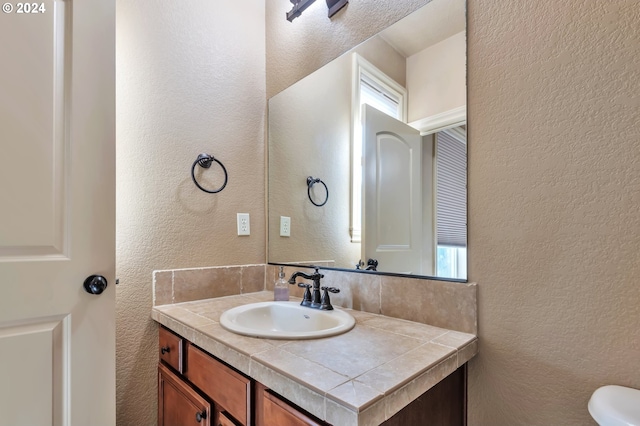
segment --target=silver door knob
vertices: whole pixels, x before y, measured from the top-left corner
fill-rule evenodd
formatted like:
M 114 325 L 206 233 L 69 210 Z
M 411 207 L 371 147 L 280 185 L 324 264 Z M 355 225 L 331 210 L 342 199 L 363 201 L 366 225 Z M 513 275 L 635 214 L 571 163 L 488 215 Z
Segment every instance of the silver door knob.
M 106 288 L 108 283 L 105 277 L 100 275 L 92 275 L 87 277 L 83 285 L 84 288 L 88 293 L 98 295 L 102 293 Z

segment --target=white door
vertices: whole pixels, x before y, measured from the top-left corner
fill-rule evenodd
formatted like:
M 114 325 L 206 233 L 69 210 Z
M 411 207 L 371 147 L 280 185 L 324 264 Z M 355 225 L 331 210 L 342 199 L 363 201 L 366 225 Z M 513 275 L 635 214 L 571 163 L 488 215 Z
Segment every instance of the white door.
M 366 263 L 369 258 L 378 260 L 378 271 L 417 274 L 422 273 L 422 196 L 421 171 L 422 157 L 421 136 L 417 130 L 383 113 L 368 105 L 363 105 L 363 201 L 362 260 Z
M 0 14 L 0 214 L 0 426 L 83 425 L 115 425 L 115 12 L 114 0 L 48 0 L 22 4 L 8 0 Z M 83 287 L 84 279 L 93 274 L 104 276 L 109 284 L 101 295 L 89 294 Z

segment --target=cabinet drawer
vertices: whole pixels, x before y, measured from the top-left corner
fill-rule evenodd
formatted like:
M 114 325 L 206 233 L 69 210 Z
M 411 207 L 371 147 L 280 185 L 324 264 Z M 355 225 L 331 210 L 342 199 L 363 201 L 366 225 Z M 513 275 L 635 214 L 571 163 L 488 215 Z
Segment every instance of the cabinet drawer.
M 320 426 L 327 424 L 323 422 L 318 422 L 274 395 L 269 391 L 263 391 L 263 419 L 264 425 L 293 426 Z
M 158 350 L 160 359 L 176 370 L 181 373 L 183 372 L 183 339 L 179 336 L 175 334 L 163 327 L 159 327 L 159 348 Z
M 231 369 L 201 350 L 187 342 L 185 377 L 194 385 L 206 394 L 227 412 L 243 425 L 249 424 L 251 405 L 250 407 L 251 381 L 247 378 Z

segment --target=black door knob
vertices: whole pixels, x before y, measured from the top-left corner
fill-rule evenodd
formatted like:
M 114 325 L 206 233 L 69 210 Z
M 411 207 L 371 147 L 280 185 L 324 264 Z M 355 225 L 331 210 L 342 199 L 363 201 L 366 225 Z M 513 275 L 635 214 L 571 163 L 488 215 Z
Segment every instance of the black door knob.
M 107 281 L 105 277 L 100 275 L 91 275 L 85 280 L 83 285 L 85 290 L 89 293 L 98 295 L 102 293 L 106 289 L 107 285 Z

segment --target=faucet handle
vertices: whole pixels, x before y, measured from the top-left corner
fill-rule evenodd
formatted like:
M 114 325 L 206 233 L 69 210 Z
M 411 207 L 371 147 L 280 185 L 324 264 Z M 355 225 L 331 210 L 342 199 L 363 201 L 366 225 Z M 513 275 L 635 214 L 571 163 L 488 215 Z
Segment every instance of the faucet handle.
M 331 304 L 330 299 L 329 292 L 334 293 L 338 293 L 341 291 L 340 290 L 334 287 L 329 287 L 325 286 L 320 288 L 324 291 L 321 300 L 320 305 L 320 309 L 323 310 L 332 310 L 334 309 L 332 305 Z
M 311 289 L 311 284 L 303 283 L 297 283 L 298 287 L 303 288 L 305 288 L 305 290 L 301 304 L 303 306 L 309 306 L 311 303 L 312 298 L 311 296 L 310 287 Z

